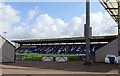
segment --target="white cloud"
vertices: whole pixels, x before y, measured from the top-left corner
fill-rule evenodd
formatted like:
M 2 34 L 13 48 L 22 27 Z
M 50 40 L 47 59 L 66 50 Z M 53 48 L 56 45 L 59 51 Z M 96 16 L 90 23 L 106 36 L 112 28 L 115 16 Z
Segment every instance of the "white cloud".
M 38 8 L 39 7 L 36 7 L 28 12 L 28 18 L 25 19 L 32 20 L 33 24 L 31 26 L 29 22 L 30 21 L 24 22 L 20 22 L 20 20 L 19 11 L 18 11 L 10 6 L 11 5 L 6 5 L 2 3 L 0 3 L 0 17 L 2 17 L 0 21 L 1 24 L 2 22 L 2 30 L 0 27 L 0 31 L 1 30 L 8 32 L 8 37 L 12 39 L 17 39 L 34 38 L 43 38 L 60 37 L 68 37 L 79 36 L 83 36 L 84 31 L 85 15 L 86 14 L 81 15 L 80 17 L 76 17 L 72 18 L 69 22 L 65 23 L 64 21 L 59 18 L 54 18 L 48 15 L 47 13 L 36 16 L 35 16 L 37 12 Z M 109 15 L 110 14 L 100 12 L 96 12 L 91 14 L 91 25 L 93 28 L 93 35 L 102 35 L 117 34 L 117 28 L 113 28 L 114 26 L 118 26 L 117 25 Z M 20 24 L 16 26 L 13 25 L 16 23 L 19 22 Z
M 53 37 L 61 37 L 76 36 L 81 36 L 83 32 L 83 29 L 80 28 L 83 28 L 83 24 L 85 23 L 82 23 L 82 19 L 78 17 L 74 17 L 69 23 L 65 23 L 63 20 L 59 19 L 60 18 L 55 19 L 51 17 L 47 14 L 42 14 L 44 15 L 40 15 L 37 19 L 36 23 L 32 29 L 33 34 L 38 38 L 42 38 L 40 37 L 44 38 Z M 79 30 L 80 29 L 82 30 Z M 80 32 L 82 33 L 79 33 Z
M 117 26 L 117 25 L 113 19 L 111 18 L 113 17 L 109 17 L 111 16 L 107 13 L 97 12 L 99 13 L 95 13 L 91 14 L 91 25 L 93 28 L 93 35 L 112 35 L 117 34 L 117 28 L 113 27 L 116 26 Z
M 14 24 L 15 23 L 20 21 L 20 17 L 18 16 L 19 12 L 20 11 L 18 11 L 10 6 L 11 5 L 5 5 L 5 4 L 0 2 L 0 31 L 1 29 L 0 34 L 3 34 L 3 32 L 8 32 L 8 33 L 12 31 L 13 29 L 12 28 Z M 9 35 L 10 37 L 10 34 Z
M 33 32 L 35 36 L 33 37 L 42 38 L 57 37 L 68 37 L 72 36 L 70 37 L 77 36 L 83 36 L 84 34 L 84 29 L 85 19 L 85 15 L 79 16 L 81 17 L 76 17 L 72 18 L 72 20 L 70 22 L 66 23 L 62 20 L 58 18 L 56 19 L 55 19 L 51 17 L 47 14 L 42 14 L 44 15 L 40 15 L 37 19 L 36 23 L 32 29 L 32 33 Z M 93 29 L 93 35 L 112 35 L 117 34 L 117 28 L 113 28 L 114 26 L 118 26 L 117 25 L 109 15 L 110 14 L 105 13 L 104 15 L 102 12 L 98 12 L 96 13 L 92 13 L 91 16 L 91 25 Z

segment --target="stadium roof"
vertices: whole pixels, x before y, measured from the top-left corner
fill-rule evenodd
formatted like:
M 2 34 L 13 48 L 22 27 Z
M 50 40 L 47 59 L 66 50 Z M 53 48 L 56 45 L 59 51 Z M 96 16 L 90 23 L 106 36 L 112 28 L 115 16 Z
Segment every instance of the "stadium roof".
M 36 39 L 22 40 L 13 40 L 13 42 L 21 44 L 36 44 L 49 43 L 74 43 L 85 42 L 85 38 L 83 37 L 75 37 L 71 38 L 60 38 L 46 39 Z M 119 36 L 115 35 L 112 35 L 114 36 L 94 36 L 91 38 L 91 42 L 108 42 L 113 40 L 117 38 Z
M 104 7 L 107 11 L 118 24 L 118 1 L 120 0 L 99 0 L 100 2 Z

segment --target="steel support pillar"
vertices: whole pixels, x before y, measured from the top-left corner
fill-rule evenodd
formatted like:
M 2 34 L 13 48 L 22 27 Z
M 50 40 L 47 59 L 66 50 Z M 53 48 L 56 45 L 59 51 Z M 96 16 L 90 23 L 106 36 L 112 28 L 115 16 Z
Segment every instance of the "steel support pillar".
M 86 25 L 85 30 L 86 28 L 85 32 L 86 32 L 85 36 L 86 44 L 86 56 L 85 65 L 90 65 L 91 64 L 90 59 L 90 0 L 86 0 Z
M 120 45 L 120 0 L 118 3 L 118 38 L 119 42 L 118 40 L 119 47 Z M 118 46 L 118 51 L 120 51 L 120 47 L 119 48 Z
M 120 56 L 120 0 L 118 3 L 118 53 Z
M 118 3 L 118 54 L 120 57 L 120 0 Z M 119 70 L 119 75 L 120 73 L 120 58 L 119 56 L 118 62 L 119 66 L 118 64 Z
M 118 47 L 119 45 L 118 49 L 119 53 L 120 51 L 120 2 L 119 0 L 118 7 L 118 38 L 119 42 L 118 40 Z

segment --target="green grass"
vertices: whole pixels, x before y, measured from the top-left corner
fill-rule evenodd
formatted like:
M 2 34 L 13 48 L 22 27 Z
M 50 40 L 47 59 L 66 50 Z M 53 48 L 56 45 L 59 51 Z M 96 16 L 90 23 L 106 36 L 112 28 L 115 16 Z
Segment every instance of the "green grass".
M 73 54 L 16 54 L 16 56 L 22 56 L 26 59 L 24 60 L 33 61 L 40 61 L 42 58 L 42 56 L 54 56 L 52 57 L 61 56 L 67 56 L 69 61 L 77 61 L 79 56 L 81 55 Z

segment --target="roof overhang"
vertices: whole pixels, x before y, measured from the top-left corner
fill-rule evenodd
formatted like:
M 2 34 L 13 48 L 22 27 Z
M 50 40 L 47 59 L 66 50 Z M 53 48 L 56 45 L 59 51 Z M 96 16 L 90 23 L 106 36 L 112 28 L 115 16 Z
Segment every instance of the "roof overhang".
M 118 17 L 119 19 L 118 14 L 118 3 L 120 0 L 99 0 L 100 2 L 107 11 L 112 17 L 115 21 L 116 22 L 118 23 L 118 19 L 119 21 Z
M 41 44 L 46 43 L 44 44 L 53 43 L 81 43 L 85 42 L 85 38 L 83 37 L 75 37 L 71 38 L 60 38 L 46 39 L 37 39 L 23 40 L 13 40 L 13 42 L 20 44 Z M 116 35 L 112 35 L 114 36 L 94 36 L 91 38 L 91 42 L 109 42 L 119 37 Z

